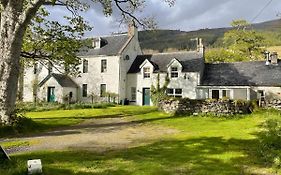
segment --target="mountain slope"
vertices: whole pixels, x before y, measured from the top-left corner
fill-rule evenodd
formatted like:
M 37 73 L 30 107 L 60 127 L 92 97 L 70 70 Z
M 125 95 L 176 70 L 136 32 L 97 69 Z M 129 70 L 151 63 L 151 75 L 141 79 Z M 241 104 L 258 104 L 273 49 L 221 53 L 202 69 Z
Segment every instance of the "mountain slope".
M 178 50 L 191 50 L 195 48 L 195 42 L 191 40 L 197 37 L 203 38 L 205 46 L 210 47 L 215 47 L 220 46 L 220 41 L 226 31 L 230 30 L 232 28 L 215 28 L 213 29 L 202 29 L 200 30 L 187 32 L 178 30 L 165 30 L 143 31 L 139 31 L 139 38 L 141 46 L 145 50 L 149 49 L 156 50 L 162 52 L 168 48 L 172 48 Z M 251 26 L 255 29 L 263 32 L 267 32 L 270 34 L 274 33 L 275 34 L 277 33 L 281 35 L 281 19 L 278 20 L 268 21 L 260 23 L 254 24 Z

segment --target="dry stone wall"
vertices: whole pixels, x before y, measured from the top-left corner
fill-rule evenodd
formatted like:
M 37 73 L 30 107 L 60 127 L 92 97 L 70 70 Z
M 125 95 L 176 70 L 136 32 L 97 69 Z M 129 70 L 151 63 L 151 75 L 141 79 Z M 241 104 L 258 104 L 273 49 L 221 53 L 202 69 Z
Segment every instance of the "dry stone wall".
M 202 100 L 180 99 L 170 99 L 168 100 L 164 100 L 159 103 L 159 109 L 167 113 L 178 114 L 207 114 L 224 115 L 243 114 L 250 113 L 251 111 L 251 107 L 250 102 L 242 101 L 236 101 L 227 99 L 211 100 Z

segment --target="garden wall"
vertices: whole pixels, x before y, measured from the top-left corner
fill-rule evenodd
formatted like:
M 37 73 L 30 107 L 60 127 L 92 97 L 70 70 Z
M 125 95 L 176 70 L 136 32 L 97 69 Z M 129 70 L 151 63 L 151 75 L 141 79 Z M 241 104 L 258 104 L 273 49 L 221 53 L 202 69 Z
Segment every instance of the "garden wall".
M 201 100 L 181 99 L 171 99 L 167 100 L 164 100 L 159 103 L 159 109 L 167 113 L 178 114 L 193 114 L 208 113 L 218 115 L 224 115 L 243 114 L 250 113 L 252 110 L 251 103 L 246 101 L 236 101 L 227 99 L 211 100 Z

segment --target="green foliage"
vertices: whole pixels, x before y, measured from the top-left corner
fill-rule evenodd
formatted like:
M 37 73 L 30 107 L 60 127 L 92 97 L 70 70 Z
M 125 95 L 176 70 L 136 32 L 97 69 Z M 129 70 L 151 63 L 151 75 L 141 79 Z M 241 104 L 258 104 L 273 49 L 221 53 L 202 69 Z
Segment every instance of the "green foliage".
M 271 120 L 267 120 L 263 125 L 264 130 L 260 133 L 259 132 L 260 141 L 260 145 L 259 152 L 261 157 L 266 163 L 271 165 L 276 168 L 279 169 L 281 168 L 281 121 L 276 119 L 269 119 Z
M 237 62 L 247 60 L 247 57 L 239 53 L 234 52 L 223 48 L 218 48 L 220 49 L 210 49 L 206 51 L 205 58 L 206 62 L 212 63 L 223 62 Z
M 151 88 L 151 99 L 154 105 L 157 106 L 159 105 L 159 102 L 167 97 L 166 92 L 168 86 L 170 82 L 170 80 L 167 74 L 166 78 L 165 76 L 165 81 L 162 87 L 160 85 L 160 74 L 158 74 L 157 77 L 156 85 L 155 87 L 152 83 Z
M 262 53 L 263 49 L 262 48 L 265 44 L 265 40 L 262 34 L 252 29 L 249 29 L 247 21 L 243 20 L 236 20 L 232 22 L 234 29 L 233 29 L 229 31 L 224 34 L 223 42 L 225 47 L 226 47 L 234 53 L 241 55 L 248 60 L 259 60 L 263 58 L 263 54 Z

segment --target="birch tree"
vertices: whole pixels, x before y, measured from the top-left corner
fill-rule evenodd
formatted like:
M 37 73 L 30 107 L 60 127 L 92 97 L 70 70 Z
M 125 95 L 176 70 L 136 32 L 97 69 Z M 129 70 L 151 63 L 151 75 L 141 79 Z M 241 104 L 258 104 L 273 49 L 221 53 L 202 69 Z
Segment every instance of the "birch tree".
M 140 24 L 145 25 L 144 21 L 138 19 L 135 15 L 138 10 L 144 6 L 146 0 L 0 0 L 0 124 L 10 124 L 15 117 L 15 106 L 20 68 L 20 61 L 21 55 L 34 58 L 37 57 L 42 58 L 47 56 L 39 52 L 34 52 L 22 53 L 23 42 L 25 34 L 31 23 L 42 7 L 47 5 L 52 6 L 61 6 L 70 11 L 73 17 L 73 23 L 78 23 L 84 19 L 79 14 L 79 12 L 88 10 L 91 5 L 98 3 L 102 4 L 104 15 L 112 15 L 113 9 L 117 9 L 120 13 L 123 19 L 133 18 Z M 162 0 L 173 6 L 174 0 Z M 81 28 L 81 30 L 85 30 L 85 28 Z M 53 26 L 59 25 L 57 24 Z

